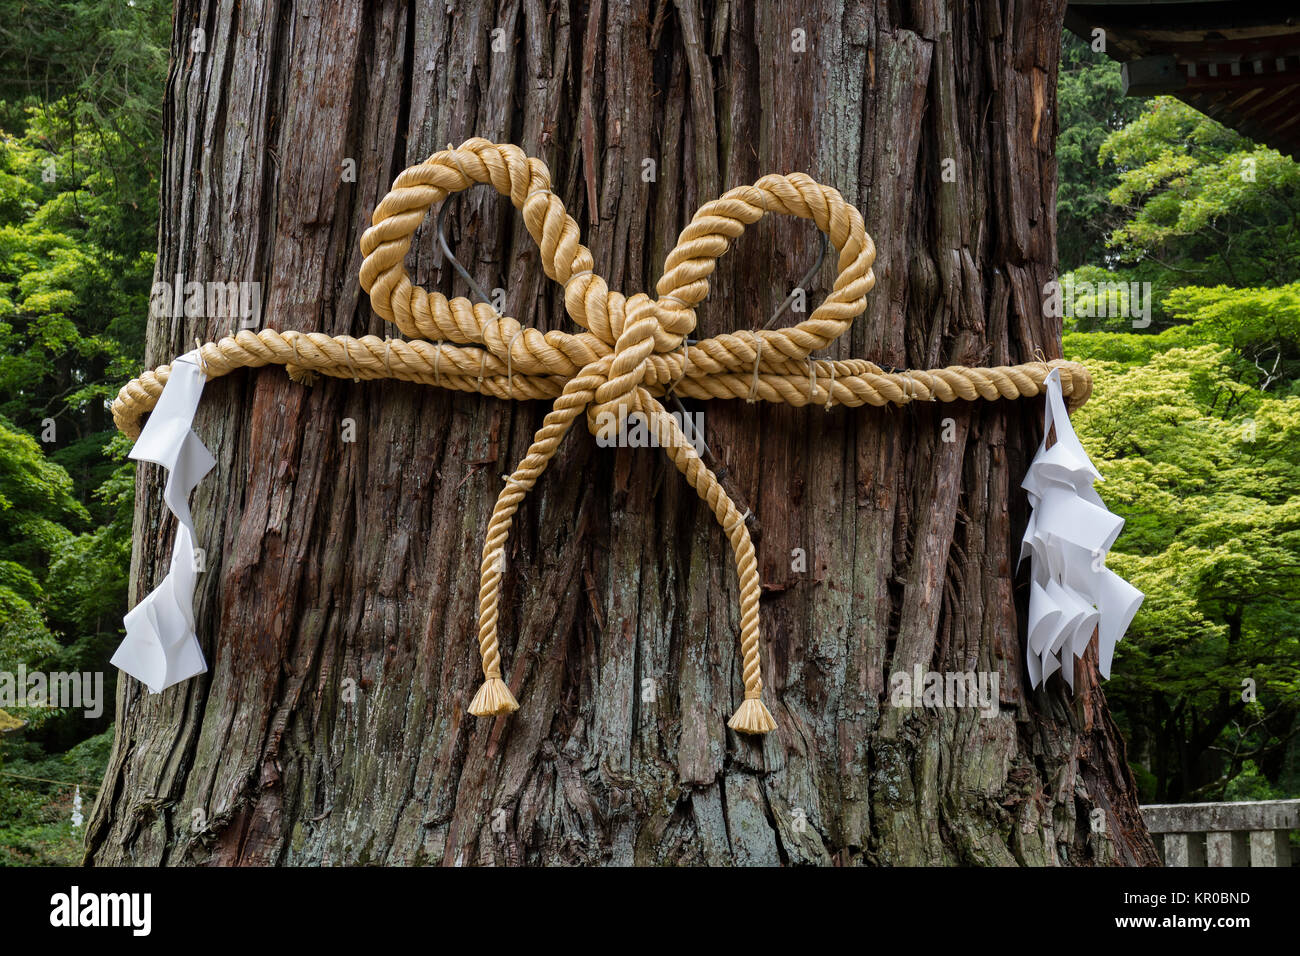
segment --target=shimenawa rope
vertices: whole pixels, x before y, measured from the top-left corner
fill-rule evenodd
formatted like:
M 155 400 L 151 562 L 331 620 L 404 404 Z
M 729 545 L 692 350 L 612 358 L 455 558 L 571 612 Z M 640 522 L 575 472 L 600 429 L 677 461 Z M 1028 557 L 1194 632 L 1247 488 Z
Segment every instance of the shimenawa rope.
M 743 517 L 658 398 L 668 391 L 691 399 L 739 398 L 795 405 L 875 405 L 1037 396 L 1051 370 L 1060 369 L 1062 389 L 1073 408 L 1084 403 L 1091 391 L 1091 377 L 1080 364 L 1058 360 L 988 368 L 957 366 L 924 371 L 888 372 L 868 360 L 811 360 L 810 353 L 830 345 L 864 311 L 876 250 L 859 213 L 835 190 L 799 173 L 766 176 L 701 206 L 667 257 L 655 300 L 641 293 L 628 297 L 607 288 L 562 201 L 552 192 L 548 168 L 515 146 L 474 138 L 401 172 L 361 239 L 360 280 L 376 313 L 394 324 L 409 340 L 269 330 L 239 332 L 197 349 L 209 380 L 241 367 L 284 365 L 292 380 L 310 383 L 315 373 L 353 379 L 391 378 L 516 400 L 556 399 L 528 452 L 501 491 L 486 531 L 480 572 L 479 647 L 485 680 L 468 709 L 479 716 L 510 713 L 519 706 L 503 679 L 497 631 L 502 559 L 513 515 L 541 475 L 573 421 L 585 412 L 588 430 L 622 429 L 634 412 L 642 415 L 649 433 L 708 506 L 731 542 L 740 584 L 740 639 L 745 697 L 728 726 L 742 733 L 762 734 L 776 726 L 763 701 L 759 642 L 759 584 L 754 549 Z M 431 206 L 477 183 L 489 184 L 521 210 L 547 276 L 564 286 L 566 311 L 584 332 L 538 332 L 482 303 L 430 293 L 412 283 L 403 264 L 413 236 Z M 789 328 L 720 334 L 685 346 L 717 260 L 766 211 L 811 219 L 840 253 L 833 290 L 808 318 Z M 167 383 L 170 367 L 164 365 L 124 385 L 112 408 L 117 427 L 133 438 Z

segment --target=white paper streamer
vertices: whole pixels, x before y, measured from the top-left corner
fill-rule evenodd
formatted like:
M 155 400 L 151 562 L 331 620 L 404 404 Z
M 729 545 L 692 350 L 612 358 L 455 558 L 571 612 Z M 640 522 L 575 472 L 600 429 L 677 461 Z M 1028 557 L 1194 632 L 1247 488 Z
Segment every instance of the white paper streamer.
M 163 498 L 179 522 L 168 574 L 162 583 L 125 616 L 126 637 L 111 659 L 112 664 L 146 684 L 153 694 L 208 669 L 194 630 L 193 598 L 197 577 L 194 560 L 195 536 L 188 500 L 191 491 L 215 463 L 215 459 L 190 427 L 207 378 L 199 366 L 197 352 L 190 352 L 174 361 L 166 386 L 129 456 L 135 460 L 155 462 L 170 471 Z
M 1109 679 L 1114 649 L 1140 606 L 1145 595 L 1105 566 L 1105 558 L 1123 526 L 1123 520 L 1108 511 L 1092 484 L 1100 478 L 1072 428 L 1062 396 L 1059 371 L 1053 370 L 1045 381 L 1047 394 L 1043 440 L 1022 484 L 1033 506 L 1021 549 L 1020 560 L 1032 555 L 1027 651 L 1028 669 L 1035 688 L 1059 669 L 1072 690 L 1074 685 L 1074 659 L 1084 653 L 1095 629 L 1099 635 L 1099 673 Z M 1057 439 L 1050 449 L 1045 445 L 1054 424 Z

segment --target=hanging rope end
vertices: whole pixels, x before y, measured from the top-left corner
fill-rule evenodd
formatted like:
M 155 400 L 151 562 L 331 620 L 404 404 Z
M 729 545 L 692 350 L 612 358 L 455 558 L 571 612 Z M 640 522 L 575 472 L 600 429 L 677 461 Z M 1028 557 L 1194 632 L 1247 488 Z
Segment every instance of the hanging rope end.
M 501 677 L 487 678 L 474 697 L 469 707 L 469 713 L 479 717 L 483 717 L 509 714 L 519 709 L 519 705 Z
M 746 698 L 728 723 L 729 727 L 737 732 L 758 735 L 765 734 L 775 729 L 776 723 L 768 710 L 760 698 Z

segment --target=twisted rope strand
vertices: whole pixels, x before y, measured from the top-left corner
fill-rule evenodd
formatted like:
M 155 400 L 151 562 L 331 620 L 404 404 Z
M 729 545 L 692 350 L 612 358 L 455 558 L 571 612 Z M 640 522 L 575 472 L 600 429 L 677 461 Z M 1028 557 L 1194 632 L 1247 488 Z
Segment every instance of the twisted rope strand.
M 283 365 L 294 380 L 309 383 L 315 374 L 358 379 L 390 378 L 514 400 L 555 399 L 529 449 L 500 492 L 485 534 L 480 573 L 478 642 L 484 681 L 468 709 L 479 716 L 510 713 L 520 707 L 502 677 L 498 622 L 505 549 L 514 515 L 547 466 L 573 423 L 584 411 L 592 434 L 625 427 L 631 414 L 642 415 L 653 438 L 709 508 L 730 541 L 740 586 L 740 640 L 744 700 L 728 724 L 739 732 L 762 735 L 776 726 L 764 703 L 759 624 L 759 581 L 754 549 L 744 518 L 657 397 L 718 398 L 828 407 L 1008 399 L 1037 396 L 1051 370 L 1060 369 L 1062 390 L 1073 409 L 1086 401 L 1093 385 L 1086 368 L 1060 360 L 990 368 L 957 367 L 889 372 L 864 359 L 816 360 L 810 356 L 842 335 L 865 309 L 876 251 L 859 212 L 836 191 L 801 173 L 767 176 L 703 204 L 667 256 L 654 298 L 609 290 L 561 199 L 552 192 L 549 169 L 515 146 L 473 138 L 403 171 L 376 209 L 360 243 L 364 257 L 359 276 L 375 313 L 397 326 L 406 339 L 245 330 L 198 347 L 198 358 L 210 380 L 242 367 Z M 566 312 L 585 332 L 539 332 L 485 304 L 429 292 L 413 284 L 403 265 L 415 232 L 432 206 L 475 184 L 490 185 L 520 210 L 546 275 L 563 287 Z M 717 263 L 743 231 L 770 211 L 811 219 L 839 253 L 833 289 L 806 319 L 789 328 L 733 332 L 687 343 Z M 165 364 L 126 384 L 111 407 L 116 425 L 131 438 L 139 434 L 142 417 L 155 407 L 171 371 Z
M 295 333 L 265 329 L 255 334 L 247 331 L 203 345 L 200 355 L 210 381 L 243 367 L 286 366 L 291 374 L 318 374 L 350 380 L 355 372 L 361 380 L 388 378 L 517 400 L 552 399 L 560 395 L 569 376 L 522 375 L 516 367 L 511 389 L 505 364 L 478 348 L 443 343 L 390 339 L 388 345 L 379 337 L 324 336 L 314 332 L 317 350 L 324 358 L 317 364 L 295 353 Z M 799 406 L 826 404 L 830 396 L 825 381 L 835 372 L 836 404 L 878 406 L 907 403 L 907 382 L 910 375 L 916 401 L 1033 398 L 1041 393 L 1046 375 L 1053 369 L 1061 369 L 1063 390 L 1072 411 L 1083 404 L 1091 394 L 1091 376 L 1081 364 L 1062 360 L 977 369 L 961 367 L 905 372 L 845 372 L 856 361 L 814 361 L 815 377 L 809 375 L 807 363 L 789 369 L 770 367 L 760 374 L 756 397 L 766 402 Z M 676 376 L 675 394 L 694 399 L 746 399 L 750 394 L 752 373 L 709 372 L 701 367 L 693 344 L 689 364 L 666 358 L 664 374 L 647 375 L 646 390 L 655 397 L 665 394 Z M 154 409 L 169 377 L 171 365 L 162 365 L 125 384 L 111 406 L 116 426 L 129 437 L 138 436 L 144 416 Z M 487 372 L 481 389 L 476 380 L 483 365 Z M 257 339 L 258 348 L 249 348 L 249 338 Z M 352 368 L 343 356 L 344 350 L 352 357 Z

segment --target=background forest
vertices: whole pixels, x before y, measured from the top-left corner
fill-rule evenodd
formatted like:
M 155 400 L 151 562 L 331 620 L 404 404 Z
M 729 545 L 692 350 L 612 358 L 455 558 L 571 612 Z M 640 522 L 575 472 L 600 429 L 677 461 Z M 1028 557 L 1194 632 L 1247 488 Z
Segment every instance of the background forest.
M 1095 395 L 1076 417 L 1076 427 L 1107 482 L 1101 490 L 1110 508 L 1128 521 L 1109 564 L 1147 594 L 1104 688 L 1125 734 L 1145 802 L 1300 797 L 1300 674 L 1300 165 L 1225 129 L 1174 99 L 1124 99 L 1117 65 L 1066 34 L 1060 80 L 1058 224 L 1066 357 L 1087 362 L 1096 379 Z M 106 409 L 120 385 L 140 371 L 155 255 L 163 99 L 171 4 L 157 0 L 117 3 L 0 1 L 0 427 L 0 671 L 103 671 L 106 713 L 93 721 L 77 711 L 31 708 L 0 709 L 0 865 L 78 862 L 77 801 L 92 802 L 111 742 L 116 671 L 106 664 L 120 636 L 130 558 L 134 467 Z

